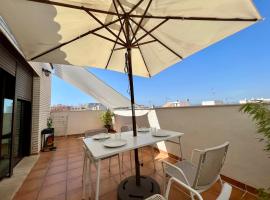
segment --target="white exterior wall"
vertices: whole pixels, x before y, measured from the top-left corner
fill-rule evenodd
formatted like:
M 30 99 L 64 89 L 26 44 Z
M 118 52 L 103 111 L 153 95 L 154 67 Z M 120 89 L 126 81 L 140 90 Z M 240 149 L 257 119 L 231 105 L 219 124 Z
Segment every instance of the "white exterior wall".
M 71 135 L 75 134 L 79 134 L 83 133 L 87 130 L 95 129 L 104 128 L 103 122 L 102 122 L 100 118 L 103 111 L 86 110 L 84 111 L 73 111 L 57 112 L 53 112 L 52 111 L 51 116 L 53 120 L 53 124 L 55 129 L 55 136 Z
M 254 124 L 248 116 L 239 112 L 240 106 L 236 105 L 237 106 L 226 106 L 192 107 L 168 109 L 156 109 L 156 115 L 161 129 L 167 129 L 184 132 L 185 134 L 182 141 L 184 153 L 184 157 L 190 158 L 192 149 L 197 148 L 205 148 L 221 144 L 226 141 L 230 141 L 230 145 L 227 157 L 222 173 L 227 176 L 257 188 L 270 186 L 270 176 L 269 172 L 270 166 L 270 160 L 269 156 L 264 150 L 264 143 L 257 140 L 259 136 L 256 132 L 256 128 Z M 177 149 L 173 143 L 166 143 L 165 146 L 168 151 L 174 154 L 178 153 Z
M 35 154 L 39 153 L 41 144 L 41 131 L 45 128 L 47 128 L 47 119 L 50 115 L 51 93 L 51 76 L 48 77 L 43 74 L 42 69 L 42 63 L 41 65 L 36 63 L 30 63 L 39 76 L 40 77 L 37 76 L 33 78 L 33 91 L 32 112 L 32 125 L 31 146 L 31 154 Z
M 237 180 L 251 186 L 258 188 L 270 186 L 270 176 L 269 172 L 270 166 L 270 160 L 269 155 L 264 150 L 264 143 L 257 140 L 261 136 L 256 133 L 256 127 L 248 115 L 239 112 L 240 105 L 221 105 L 217 106 L 203 106 L 191 107 L 169 108 L 162 108 L 153 110 L 149 112 L 148 116 L 141 117 L 136 124 L 146 126 L 148 122 L 151 126 L 159 128 L 177 131 L 185 133 L 182 139 L 184 158 L 190 158 L 192 149 L 197 148 L 202 149 L 218 145 L 224 143 L 225 141 L 229 141 L 230 145 L 227 157 L 222 173 L 224 175 Z M 179 150 L 177 145 L 169 142 L 163 142 L 158 144 L 158 148 L 164 151 L 166 151 L 175 155 L 179 155 Z M 125 124 L 132 122 L 130 118 L 117 116 L 116 121 L 116 127 L 120 127 Z

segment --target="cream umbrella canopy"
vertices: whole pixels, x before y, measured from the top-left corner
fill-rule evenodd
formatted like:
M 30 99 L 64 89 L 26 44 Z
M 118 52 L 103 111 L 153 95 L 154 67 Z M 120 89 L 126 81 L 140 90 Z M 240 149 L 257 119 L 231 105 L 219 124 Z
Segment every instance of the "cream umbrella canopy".
M 204 48 L 257 22 L 261 18 L 251 0 L 122 0 L 6 0 L 1 0 L 0 13 L 8 25 L 20 48 L 28 60 L 58 64 L 66 64 L 80 66 L 90 66 L 128 73 L 130 85 L 133 128 L 133 135 L 137 136 L 134 104 L 133 75 L 150 77 Z M 150 193 L 146 190 L 149 185 L 145 184 L 145 179 L 140 180 L 140 169 L 137 149 L 135 152 L 136 174 L 136 183 L 131 188 L 133 197 L 139 195 L 144 198 L 159 190 L 153 187 Z M 157 185 L 151 179 L 152 185 Z

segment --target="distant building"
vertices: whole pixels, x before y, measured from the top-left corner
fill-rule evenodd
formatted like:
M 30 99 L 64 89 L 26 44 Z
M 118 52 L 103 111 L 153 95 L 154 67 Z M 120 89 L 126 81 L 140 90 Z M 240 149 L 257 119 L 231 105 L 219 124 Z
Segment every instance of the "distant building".
M 245 99 L 239 101 L 240 104 L 253 103 L 259 102 L 270 103 L 270 99 L 268 98 L 269 99 L 263 98 L 253 98 L 249 100 Z
M 182 101 L 176 100 L 178 101 L 169 101 L 165 103 L 162 107 L 183 107 L 190 106 L 190 104 L 188 100 L 186 101 Z
M 60 104 L 56 104 L 58 105 L 51 106 L 51 112 L 55 112 L 68 111 L 71 109 L 71 106 L 64 105 Z
M 106 110 L 107 108 L 107 107 L 100 103 L 89 103 L 87 107 L 88 109 L 93 110 Z
M 205 106 L 214 105 L 220 105 L 224 104 L 223 101 L 219 100 L 211 100 L 209 101 L 202 101 L 201 105 Z
M 75 111 L 92 110 L 104 110 L 108 109 L 102 104 L 100 103 L 86 103 L 88 104 L 83 104 L 75 106 L 71 106 L 59 104 L 54 106 L 51 106 L 51 112 L 55 112 L 70 111 Z

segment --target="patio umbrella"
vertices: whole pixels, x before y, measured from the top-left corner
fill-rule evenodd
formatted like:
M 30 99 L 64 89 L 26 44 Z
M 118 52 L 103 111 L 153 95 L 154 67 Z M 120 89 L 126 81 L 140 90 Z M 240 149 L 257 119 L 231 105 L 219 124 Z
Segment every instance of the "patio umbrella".
M 118 71 L 127 73 L 129 78 L 133 127 L 133 133 L 136 138 L 136 121 L 134 103 L 133 75 L 150 77 L 204 48 L 257 22 L 261 18 L 251 0 L 206 0 L 202 1 L 196 0 L 50 0 L 1 0 L 0 13 L 8 25 L 18 44 L 27 59 L 33 61 L 82 66 L 89 66 Z M 131 197 L 138 197 L 137 191 L 141 191 L 145 181 L 149 181 L 156 185 L 154 181 L 147 179 L 140 179 L 140 173 L 138 151 L 135 149 L 136 175 L 136 184 L 131 187 Z M 152 187 L 151 192 L 157 192 Z

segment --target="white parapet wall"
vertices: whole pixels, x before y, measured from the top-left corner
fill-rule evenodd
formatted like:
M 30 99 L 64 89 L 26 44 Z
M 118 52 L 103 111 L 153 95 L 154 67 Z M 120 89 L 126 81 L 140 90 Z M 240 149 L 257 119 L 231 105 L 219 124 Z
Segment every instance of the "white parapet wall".
M 270 176 L 269 172 L 270 166 L 270 160 L 269 155 L 264 150 L 264 143 L 259 141 L 260 136 L 256 132 L 256 127 L 248 115 L 239 112 L 240 105 L 220 105 L 216 106 L 205 106 L 170 108 L 163 108 L 152 110 L 146 115 L 139 118 L 138 122 L 138 126 L 146 126 L 149 124 L 158 128 L 177 131 L 185 133 L 182 139 L 184 158 L 190 159 L 192 149 L 197 148 L 202 149 L 224 143 L 225 141 L 229 141 L 230 145 L 226 161 L 223 169 L 222 174 L 251 186 L 258 188 L 262 187 L 266 188 L 270 186 Z M 158 144 L 158 147 L 162 150 L 179 156 L 179 150 L 177 145 L 172 143 L 167 142 Z M 116 124 L 115 127 L 121 127 L 121 126 L 131 122 L 131 119 L 126 117 L 117 116 L 115 120 Z
M 84 111 L 71 111 L 57 112 L 53 112 L 52 111 L 51 116 L 53 120 L 53 125 L 55 129 L 55 136 L 62 136 L 78 134 L 84 133 L 87 130 L 95 129 L 104 128 L 103 124 L 100 118 L 102 111 L 86 110 Z

